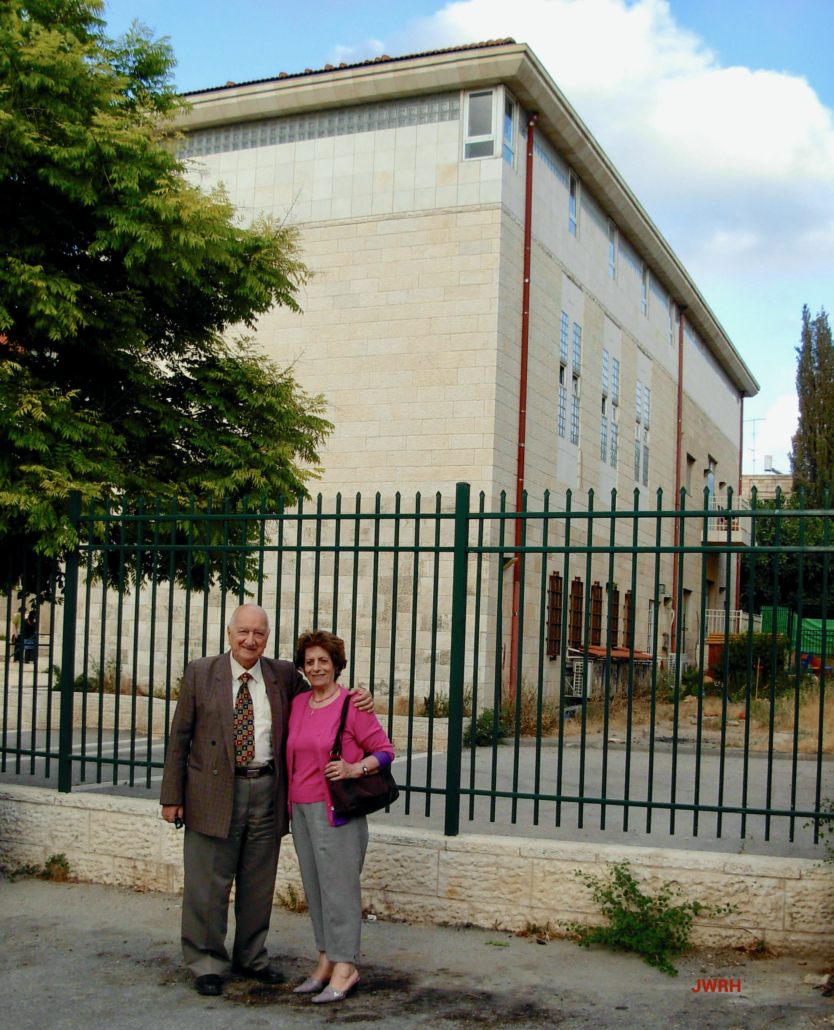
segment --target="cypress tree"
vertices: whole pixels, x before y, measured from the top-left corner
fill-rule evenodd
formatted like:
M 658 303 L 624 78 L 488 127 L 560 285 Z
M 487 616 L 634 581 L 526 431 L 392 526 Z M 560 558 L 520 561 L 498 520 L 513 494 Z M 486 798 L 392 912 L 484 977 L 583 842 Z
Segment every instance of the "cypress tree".
M 807 506 L 823 508 L 827 488 L 834 499 L 834 387 L 834 347 L 827 314 L 823 309 L 813 320 L 807 305 L 803 307 L 801 345 L 797 349 L 798 360 L 796 382 L 799 406 L 799 418 L 791 459 L 795 491 L 805 488 Z

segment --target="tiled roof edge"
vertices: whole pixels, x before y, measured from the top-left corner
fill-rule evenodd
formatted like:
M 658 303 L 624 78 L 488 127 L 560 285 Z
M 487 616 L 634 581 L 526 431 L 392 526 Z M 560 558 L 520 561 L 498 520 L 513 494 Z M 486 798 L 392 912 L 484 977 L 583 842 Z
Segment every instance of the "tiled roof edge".
M 502 39 L 492 40 L 394 57 L 386 55 L 351 64 L 329 65 L 319 69 L 307 69 L 298 73 L 280 73 L 276 76 L 242 82 L 229 83 L 219 86 L 187 91 L 182 96 L 195 96 L 245 86 L 310 76 L 354 69 L 376 64 L 391 63 L 424 57 L 506 45 L 517 43 L 512 37 Z

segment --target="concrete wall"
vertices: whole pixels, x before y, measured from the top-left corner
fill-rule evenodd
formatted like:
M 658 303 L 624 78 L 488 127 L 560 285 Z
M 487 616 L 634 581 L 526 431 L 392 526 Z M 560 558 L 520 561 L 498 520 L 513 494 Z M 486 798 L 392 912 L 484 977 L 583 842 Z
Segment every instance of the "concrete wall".
M 599 921 L 588 891 L 575 879 L 575 871 L 601 874 L 609 863 L 630 860 L 634 874 L 652 889 L 667 881 L 680 886 L 688 898 L 712 905 L 735 905 L 739 910 L 719 920 L 698 920 L 692 938 L 697 945 L 734 945 L 760 940 L 785 951 L 806 954 L 828 952 L 834 943 L 834 871 L 813 861 L 593 844 L 576 844 L 494 836 L 464 835 L 451 839 L 431 831 L 388 827 L 383 818 L 374 821 L 363 879 L 364 904 L 381 916 L 413 921 L 521 929 L 529 922 Z M 0 789 L 0 862 L 7 870 L 28 862 L 41 864 L 53 853 L 64 852 L 79 880 L 165 891 L 182 890 L 182 837 L 160 817 L 156 803 L 136 799 L 86 794 L 61 795 L 44 788 L 4 786 Z M 300 877 L 290 836 L 281 848 L 277 892 L 291 884 L 300 891 Z

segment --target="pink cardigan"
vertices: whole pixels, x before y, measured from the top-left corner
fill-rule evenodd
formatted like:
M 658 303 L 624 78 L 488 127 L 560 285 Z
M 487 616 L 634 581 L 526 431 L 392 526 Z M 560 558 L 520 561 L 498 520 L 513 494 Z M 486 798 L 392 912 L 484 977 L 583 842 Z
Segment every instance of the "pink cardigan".
M 379 760 L 381 768 L 387 765 L 395 758 L 393 748 L 385 732 L 374 714 L 357 710 L 351 699 L 349 703 L 345 726 L 342 736 L 342 758 L 347 762 L 353 764 L 372 754 Z M 340 687 L 339 697 L 323 710 L 317 711 L 316 715 L 328 713 L 329 718 L 321 720 L 322 729 L 327 728 L 316 741 L 317 758 L 327 800 L 328 818 L 332 826 L 344 825 L 349 820 L 336 815 L 333 809 L 328 782 L 323 772 L 330 759 L 330 753 L 338 726 L 344 700 L 350 694 L 346 688 Z M 295 751 L 302 725 L 316 725 L 310 720 L 303 720 L 303 709 L 309 702 L 310 696 L 309 692 L 295 696 L 292 702 L 286 749 L 286 764 L 290 798 L 291 791 Z

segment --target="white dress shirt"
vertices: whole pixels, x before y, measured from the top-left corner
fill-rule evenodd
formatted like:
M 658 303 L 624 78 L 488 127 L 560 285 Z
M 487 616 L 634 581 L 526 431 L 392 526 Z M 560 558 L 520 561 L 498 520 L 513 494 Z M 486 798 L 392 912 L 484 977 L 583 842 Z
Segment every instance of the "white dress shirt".
M 272 714 L 266 691 L 260 659 L 251 669 L 244 669 L 230 653 L 232 676 L 232 706 L 234 707 L 240 685 L 240 676 L 247 671 L 251 677 L 247 684 L 252 698 L 254 721 L 254 764 L 258 765 L 268 762 L 273 759 Z

